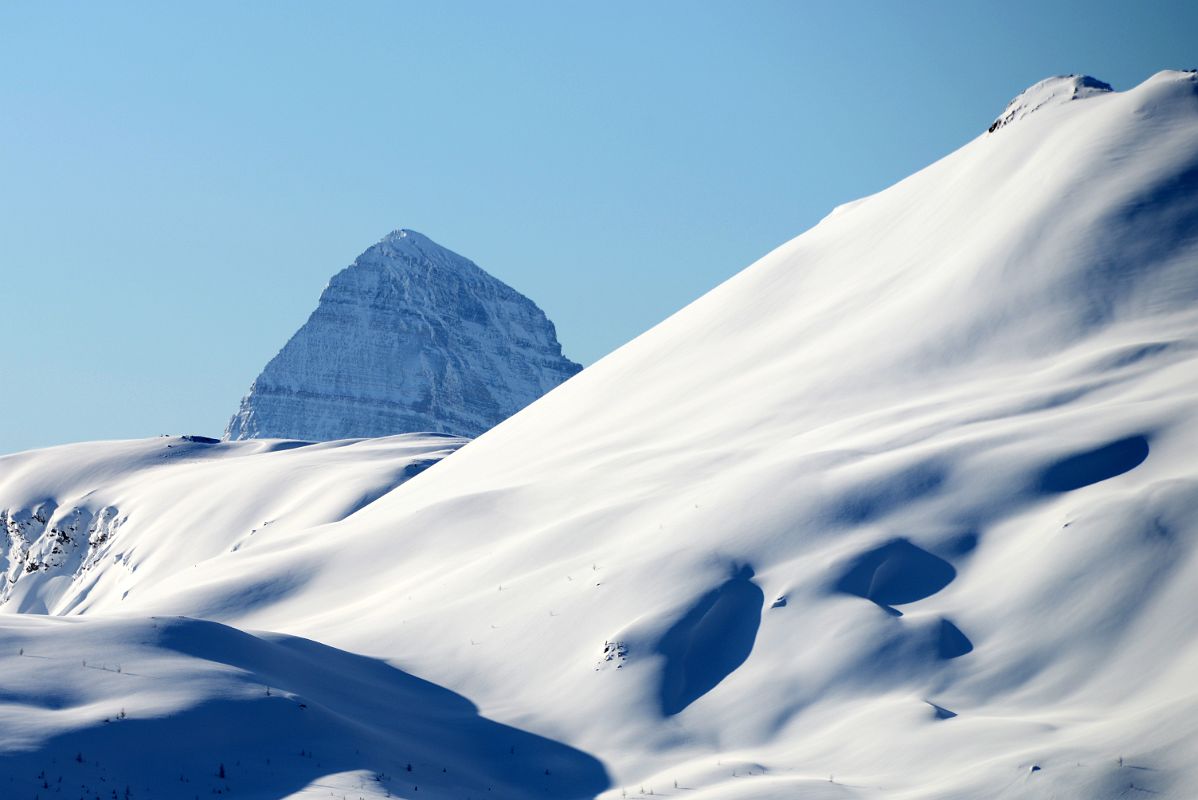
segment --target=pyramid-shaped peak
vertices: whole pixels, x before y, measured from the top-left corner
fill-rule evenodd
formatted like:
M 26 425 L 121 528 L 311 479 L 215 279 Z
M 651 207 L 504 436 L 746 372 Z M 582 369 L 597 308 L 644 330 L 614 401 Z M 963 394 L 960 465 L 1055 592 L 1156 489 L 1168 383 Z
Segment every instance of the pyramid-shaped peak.
M 280 438 L 319 440 L 383 436 L 399 433 L 436 432 L 476 437 L 578 372 L 581 367 L 563 356 L 554 326 L 537 305 L 469 260 L 414 231 L 401 228 L 383 237 L 330 280 L 315 311 L 257 378 L 226 431 L 227 439 Z
M 400 228 L 389 233 L 361 254 L 349 268 L 383 269 L 389 268 L 402 270 L 406 267 L 435 268 L 469 275 L 472 279 L 495 280 L 475 262 L 440 244 L 423 234 L 410 229 Z
M 1113 91 L 1110 85 L 1091 76 L 1074 74 L 1047 78 L 1032 85 L 1020 93 L 1008 103 L 1002 114 L 993 122 L 989 129 L 991 133 L 1042 108 L 1058 105 L 1063 103 Z
M 386 243 L 395 246 L 418 246 L 429 245 L 437 247 L 442 247 L 421 233 L 410 229 L 400 228 L 389 233 L 380 240 L 380 243 Z

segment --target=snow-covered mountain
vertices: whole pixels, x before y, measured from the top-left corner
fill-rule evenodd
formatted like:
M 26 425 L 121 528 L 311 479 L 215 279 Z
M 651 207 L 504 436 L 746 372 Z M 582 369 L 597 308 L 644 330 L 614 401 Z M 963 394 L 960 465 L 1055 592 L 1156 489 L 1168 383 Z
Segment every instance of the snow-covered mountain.
M 330 280 L 313 314 L 257 377 L 226 430 L 225 439 L 281 438 L 322 441 L 428 431 L 476 437 L 578 372 L 581 366 L 563 357 L 553 325 L 533 302 L 466 259 L 411 230 L 398 230 L 383 238 Z
M 128 518 L 53 595 L 65 619 L 11 615 L 1 620 L 0 777 L 27 793 L 62 779 L 90 790 L 136 780 L 133 797 L 230 791 L 240 796 L 468 797 L 913 798 L 1194 798 L 1198 787 L 1198 433 L 1198 74 L 1165 71 L 1128 92 L 1033 90 L 1007 107 L 1029 109 L 890 189 L 843 207 L 726 283 L 396 489 L 285 529 L 257 524 L 312 502 L 314 489 L 282 477 L 235 524 L 256 529 L 252 544 L 228 553 L 237 539 L 222 519 L 188 512 L 187 498 L 210 491 L 210 475 L 169 462 L 145 467 L 162 440 L 140 443 L 59 448 L 0 459 L 0 508 L 113 506 Z M 350 452 L 366 443 L 265 453 L 262 467 L 336 481 L 351 460 L 363 486 L 382 487 L 400 461 L 382 459 L 377 478 Z M 204 738 L 177 771 L 137 766 L 129 750 L 203 725 L 236 738 Z M 126 544 L 138 506 L 154 502 L 155 533 Z M 229 481 L 266 482 L 222 458 Z

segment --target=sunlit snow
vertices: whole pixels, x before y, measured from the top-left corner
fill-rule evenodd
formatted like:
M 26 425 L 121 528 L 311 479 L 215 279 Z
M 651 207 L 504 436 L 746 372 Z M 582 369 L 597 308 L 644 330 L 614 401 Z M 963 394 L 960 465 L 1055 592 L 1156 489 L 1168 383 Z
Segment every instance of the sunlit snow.
M 898 798 L 1190 798 L 1198 796 L 1198 216 L 1198 74 L 1164 71 L 1128 92 L 1034 90 L 1035 108 L 998 127 L 889 189 L 848 206 L 473 441 L 417 436 L 302 446 L 278 441 L 216 444 L 169 439 L 73 445 L 0 458 L 0 506 L 8 523 L 6 600 L 0 622 L 0 796 L 175 797 L 478 797 Z M 45 530 L 72 520 L 97 528 L 57 566 Z M 39 538 L 12 532 L 41 513 Z

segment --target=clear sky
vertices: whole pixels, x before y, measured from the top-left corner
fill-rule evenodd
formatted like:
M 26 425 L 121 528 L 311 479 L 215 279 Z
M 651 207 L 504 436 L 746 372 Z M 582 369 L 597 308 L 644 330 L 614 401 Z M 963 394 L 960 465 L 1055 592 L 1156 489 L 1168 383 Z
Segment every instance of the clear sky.
M 188 433 L 219 435 L 254 376 L 310 313 L 327 279 L 392 228 L 410 227 L 472 259 L 537 302 L 556 324 L 567 356 L 590 364 L 816 222 L 835 205 L 881 189 L 978 136 L 1018 90 L 1048 75 L 1082 71 L 1126 89 L 1161 69 L 1198 67 L 1198 2 L 644 2 L 62 3 L 41 1 L 0 3 L 0 288 L 3 300 L 0 453 L 78 440 Z

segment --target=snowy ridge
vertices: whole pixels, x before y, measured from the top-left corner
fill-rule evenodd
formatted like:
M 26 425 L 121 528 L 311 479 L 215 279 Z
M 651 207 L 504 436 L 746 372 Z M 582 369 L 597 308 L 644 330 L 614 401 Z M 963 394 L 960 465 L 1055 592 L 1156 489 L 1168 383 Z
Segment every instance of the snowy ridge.
M 141 674 L 155 662 L 208 676 L 136 706 L 138 719 L 185 713 L 224 697 L 213 719 L 236 726 L 268 680 L 338 716 L 321 726 L 365 754 L 373 741 L 431 743 L 418 788 L 401 759 L 361 758 L 311 730 L 320 768 L 283 767 L 272 740 L 242 743 L 236 790 L 267 798 L 285 769 L 289 794 L 459 798 L 495 781 L 490 797 L 876 798 L 931 799 L 1192 797 L 1198 794 L 1198 617 L 1198 366 L 1198 76 L 1165 71 L 1132 90 L 1060 106 L 973 142 L 891 188 L 845 208 L 426 471 L 350 514 L 328 514 L 260 551 L 192 562 L 185 548 L 230 535 L 220 520 L 199 521 L 168 505 L 192 491 L 140 470 L 138 449 L 110 461 L 166 519 L 133 583 L 98 578 L 65 620 L 15 618 L 0 628 L 0 653 L 56 646 L 76 677 L 86 650 Z M 103 728 L 100 719 L 137 695 L 107 671 L 68 702 L 32 661 L 9 655 L 4 665 L 23 693 L 0 698 L 4 720 L 38 719 L 22 743 L 21 767 L 48 764 Z M 19 468 L 0 469 L 0 507 L 82 506 L 53 486 L 55 470 L 82 496 L 106 444 L 21 454 Z M 375 668 L 435 682 L 412 718 L 385 729 L 349 726 Z M 186 653 L 144 628 L 164 613 L 206 617 L 225 626 Z M 305 671 L 269 664 L 271 647 L 295 648 L 297 639 L 321 643 L 316 665 L 352 677 L 300 686 Z M 468 699 L 469 735 L 446 741 L 441 690 Z M 364 485 L 383 485 L 360 458 L 305 464 L 335 487 L 351 464 Z M 279 508 L 301 508 L 322 491 L 278 479 L 269 495 Z M 111 493 L 95 499 L 128 515 L 116 542 L 134 526 L 133 502 Z M 308 448 L 273 453 L 270 469 L 287 473 Z M 508 738 L 515 729 L 537 738 L 531 764 Z M 186 772 L 191 781 L 222 753 L 215 743 Z M 168 792 L 179 776 L 147 776 L 152 788 Z M 454 783 L 459 761 L 477 771 L 468 784 Z M 131 627 L 119 637 L 89 632 L 120 623 Z M 112 558 L 91 571 L 118 574 Z M 243 695 L 225 677 L 257 688 Z M 373 665 L 339 669 L 351 657 Z
M 1080 75 L 1070 75 L 1048 78 L 1035 84 L 1021 93 L 1012 100 L 1001 115 L 989 127 L 988 132 L 992 133 L 1002 127 L 1044 108 L 1113 91 L 1111 86 L 1090 76 Z
M 214 558 L 220 571 L 253 570 L 244 563 L 300 544 L 306 531 L 350 516 L 439 461 L 466 442 L 454 437 L 426 434 L 321 444 L 268 440 L 232 443 L 193 436 L 76 444 L 0 457 L 0 522 L 7 537 L 0 539 L 0 561 L 6 568 L 0 592 L 0 610 L 60 614 L 85 612 L 92 603 L 178 590 L 182 577 Z M 223 598 L 222 604 L 237 604 L 239 595 Z
M 331 279 L 312 315 L 257 378 L 226 429 L 225 439 L 280 438 L 322 441 L 428 431 L 475 437 L 575 374 L 581 367 L 562 356 L 554 327 L 536 305 L 474 264 L 413 231 L 399 230 L 388 235 Z

